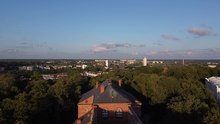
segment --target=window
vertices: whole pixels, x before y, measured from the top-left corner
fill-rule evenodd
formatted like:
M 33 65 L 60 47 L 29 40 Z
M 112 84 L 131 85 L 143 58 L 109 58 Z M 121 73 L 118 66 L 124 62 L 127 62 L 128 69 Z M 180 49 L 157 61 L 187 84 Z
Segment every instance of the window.
M 123 116 L 123 112 L 121 108 L 118 108 L 116 111 L 116 118 L 122 118 Z
M 106 110 L 102 110 L 102 116 L 103 118 L 107 118 L 108 116 L 108 111 Z

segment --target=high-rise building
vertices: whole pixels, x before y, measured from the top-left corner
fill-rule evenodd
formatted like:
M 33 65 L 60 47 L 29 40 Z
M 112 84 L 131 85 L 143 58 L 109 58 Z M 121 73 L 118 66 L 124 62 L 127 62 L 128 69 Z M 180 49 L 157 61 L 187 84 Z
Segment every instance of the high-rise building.
M 109 60 L 106 60 L 105 63 L 107 69 L 109 66 Z
M 144 57 L 143 62 L 143 66 L 147 66 L 147 59 L 148 58 Z

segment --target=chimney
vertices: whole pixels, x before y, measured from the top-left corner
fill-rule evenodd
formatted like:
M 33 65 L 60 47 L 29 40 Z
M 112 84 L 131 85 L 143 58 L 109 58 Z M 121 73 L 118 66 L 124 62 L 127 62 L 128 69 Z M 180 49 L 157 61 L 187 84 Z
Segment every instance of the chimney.
M 121 87 L 122 83 L 122 82 L 121 78 L 119 81 L 118 79 L 118 86 Z
M 100 87 L 100 93 L 103 93 L 105 91 L 105 87 L 106 86 L 102 85 Z
M 96 88 L 98 88 L 99 84 L 98 80 L 96 83 Z

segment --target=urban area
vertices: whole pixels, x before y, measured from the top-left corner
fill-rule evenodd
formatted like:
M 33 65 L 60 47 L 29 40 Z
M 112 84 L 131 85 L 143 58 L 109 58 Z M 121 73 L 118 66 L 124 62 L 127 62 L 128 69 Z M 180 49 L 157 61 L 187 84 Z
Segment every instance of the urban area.
M 91 124 L 113 123 L 118 124 L 127 123 L 131 124 L 178 123 L 186 124 L 187 123 L 208 123 L 217 124 L 220 120 L 220 109 L 219 107 L 220 95 L 220 71 L 219 60 L 148 60 L 145 56 L 142 61 L 137 59 L 126 60 L 36 60 L 1 60 L 0 65 L 0 123 L 16 123 L 20 124 L 27 123 L 56 123 Z
M 220 124 L 220 0 L 0 0 L 0 124 Z

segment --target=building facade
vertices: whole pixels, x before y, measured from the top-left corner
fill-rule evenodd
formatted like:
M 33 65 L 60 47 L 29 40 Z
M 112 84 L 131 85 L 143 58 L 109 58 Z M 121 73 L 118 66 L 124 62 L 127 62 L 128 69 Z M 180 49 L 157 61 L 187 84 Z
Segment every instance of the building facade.
M 119 80 L 118 83 L 113 83 L 109 80 L 107 80 L 100 84 L 97 82 L 95 87 L 91 90 L 84 94 L 83 95 L 78 104 L 78 118 L 75 122 L 75 124 L 142 124 L 142 122 L 140 118 L 141 116 L 141 107 L 142 103 L 135 98 L 134 96 L 122 89 L 122 82 L 123 81 Z
M 147 59 L 148 58 L 144 57 L 143 62 L 143 66 L 147 66 Z
M 109 60 L 106 60 L 105 63 L 106 68 L 108 69 L 109 67 Z
M 219 102 L 220 100 L 220 77 L 209 77 L 211 78 L 206 78 L 205 81 L 206 86 L 212 91 L 215 97 Z

